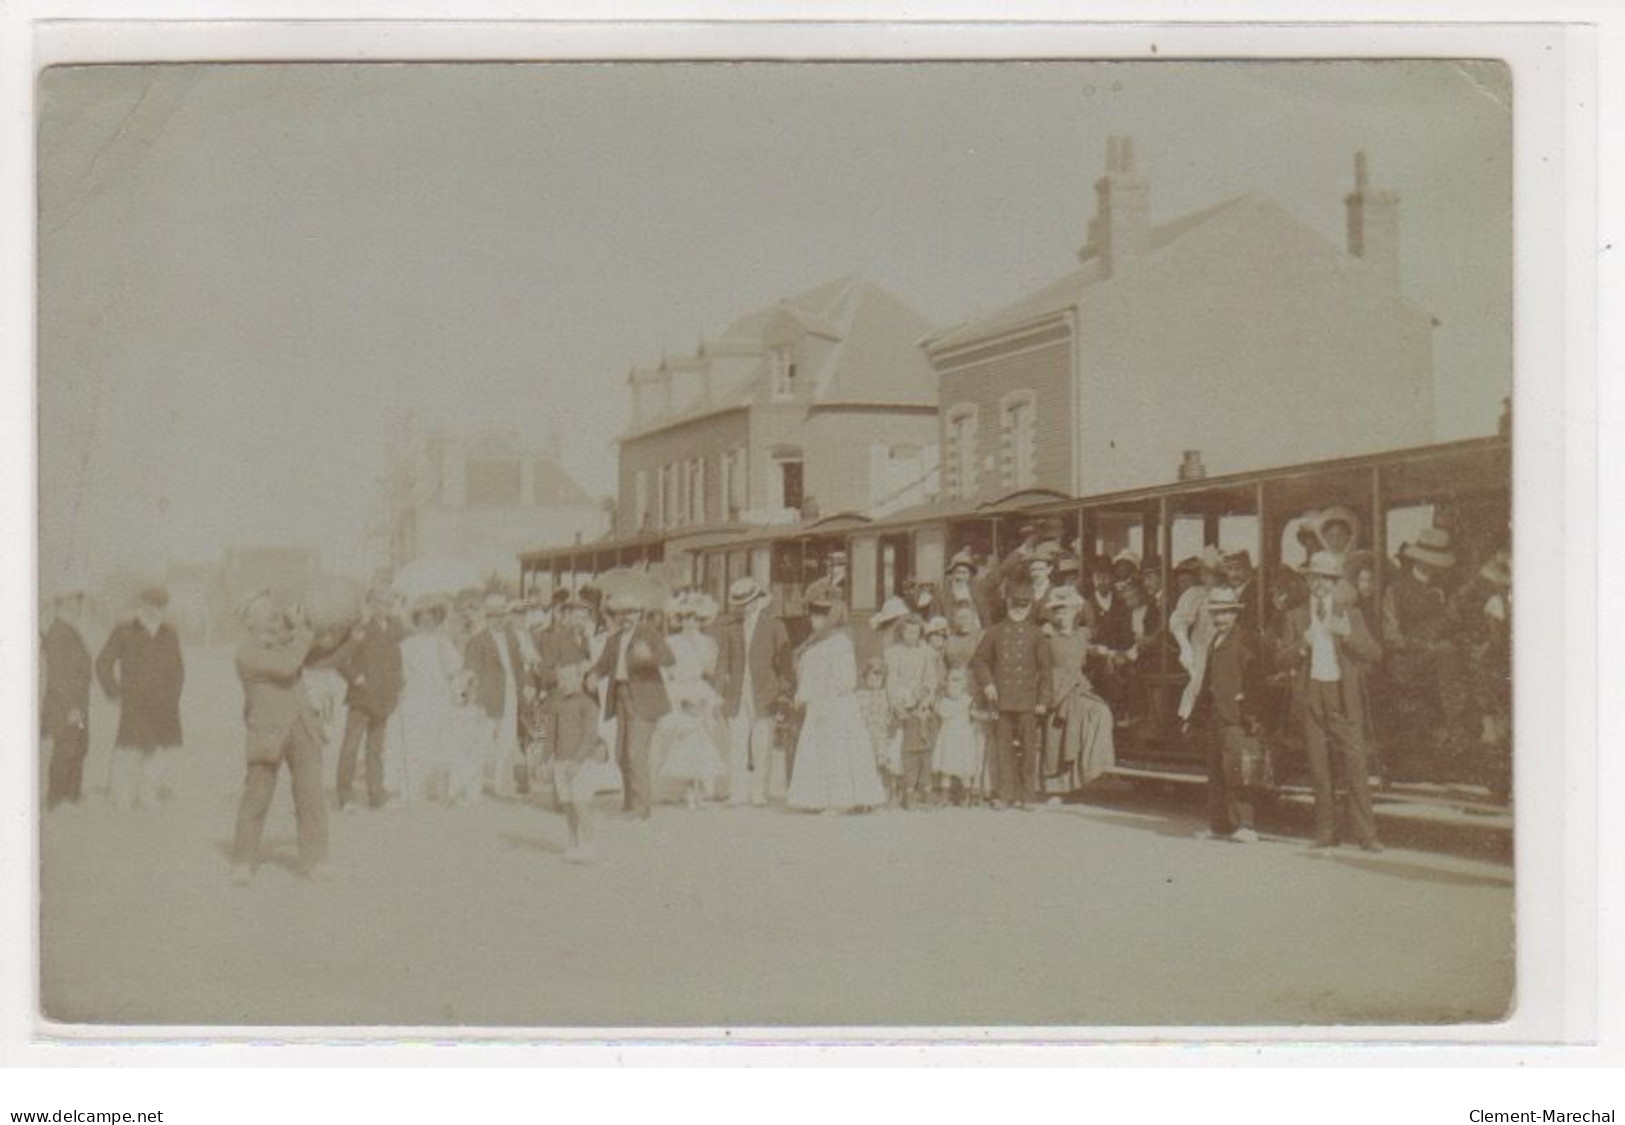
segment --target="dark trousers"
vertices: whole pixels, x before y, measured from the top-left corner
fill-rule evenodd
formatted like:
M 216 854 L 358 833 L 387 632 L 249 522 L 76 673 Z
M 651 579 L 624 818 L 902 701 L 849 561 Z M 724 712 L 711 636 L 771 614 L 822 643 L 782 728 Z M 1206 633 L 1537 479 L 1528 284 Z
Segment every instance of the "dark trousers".
M 1336 840 L 1335 788 L 1328 743 L 1335 744 L 1349 796 L 1349 818 L 1356 840 L 1363 845 L 1377 843 L 1374 814 L 1368 784 L 1368 753 L 1361 732 L 1345 711 L 1342 683 L 1310 680 L 1305 702 L 1304 721 L 1307 758 L 1314 793 L 1316 842 L 1330 843 Z
M 350 706 L 347 710 L 346 723 L 337 770 L 337 799 L 341 808 L 350 802 L 358 751 L 364 733 L 366 740 L 365 780 L 369 805 L 375 809 L 386 803 L 383 779 L 383 754 L 388 715 L 375 715 L 360 707 Z
M 323 785 L 320 747 L 312 737 L 295 729 L 284 743 L 282 761 L 249 763 L 236 824 L 234 862 L 251 866 L 258 862 L 265 820 L 275 789 L 282 762 L 287 763 L 291 781 L 301 864 L 308 870 L 325 862 L 327 855 L 327 814 L 323 799 Z
M 1031 711 L 1001 711 L 994 724 L 994 791 L 999 800 L 1013 804 L 1024 804 L 1037 791 L 1043 751 L 1040 726 L 1037 715 Z
M 616 689 L 615 713 L 617 720 L 617 763 L 623 775 L 623 811 L 647 817 L 651 811 L 652 785 L 650 751 L 655 723 L 638 717 L 631 707 L 627 687 L 619 684 Z
M 1229 836 L 1239 829 L 1255 829 L 1251 787 L 1244 785 L 1240 776 L 1239 752 L 1235 742 L 1244 736 L 1241 726 L 1216 725 L 1209 742 L 1208 755 L 1208 810 L 1210 831 L 1219 836 Z
M 52 734 L 52 749 L 48 775 L 47 808 L 53 808 L 64 802 L 78 802 L 81 797 L 84 760 L 88 752 L 88 729 L 82 726 L 75 727 L 65 724 Z
M 903 772 L 903 788 L 901 797 L 903 808 L 911 808 L 914 803 L 927 801 L 930 795 L 931 769 L 932 760 L 930 750 L 923 751 L 905 751 L 902 756 Z

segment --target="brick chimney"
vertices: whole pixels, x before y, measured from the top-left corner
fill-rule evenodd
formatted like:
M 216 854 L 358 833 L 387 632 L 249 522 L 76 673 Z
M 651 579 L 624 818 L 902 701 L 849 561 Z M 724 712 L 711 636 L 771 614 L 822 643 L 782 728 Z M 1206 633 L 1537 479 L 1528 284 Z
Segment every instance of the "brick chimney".
M 1346 197 L 1348 244 L 1349 253 L 1362 259 L 1398 289 L 1400 282 L 1398 198 L 1395 192 L 1370 189 L 1368 181 L 1367 155 L 1363 150 L 1355 154 L 1355 189 Z
M 1109 136 L 1106 142 L 1106 174 L 1096 182 L 1097 211 L 1089 226 L 1088 243 L 1079 256 L 1085 258 L 1091 249 L 1098 253 L 1108 276 L 1116 273 L 1147 248 L 1149 237 L 1149 181 L 1135 172 L 1132 136 Z

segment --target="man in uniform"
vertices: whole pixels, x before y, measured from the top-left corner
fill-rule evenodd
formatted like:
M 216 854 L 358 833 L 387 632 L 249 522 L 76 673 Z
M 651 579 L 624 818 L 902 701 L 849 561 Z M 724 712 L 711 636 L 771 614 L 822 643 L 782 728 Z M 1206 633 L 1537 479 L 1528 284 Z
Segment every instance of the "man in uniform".
M 969 666 L 977 687 L 996 717 L 993 733 L 995 807 L 1009 805 L 1023 809 L 1038 790 L 1043 746 L 1040 719 L 1048 710 L 1052 689 L 1051 654 L 1047 636 L 1032 618 L 1033 592 L 1030 586 L 1016 585 L 1007 590 L 1005 618 L 985 631 Z

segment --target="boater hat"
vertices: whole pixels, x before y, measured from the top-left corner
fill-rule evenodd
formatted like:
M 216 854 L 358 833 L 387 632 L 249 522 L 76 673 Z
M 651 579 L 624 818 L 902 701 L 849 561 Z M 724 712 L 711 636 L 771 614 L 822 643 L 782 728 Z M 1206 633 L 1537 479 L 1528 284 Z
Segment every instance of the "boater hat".
M 953 556 L 947 568 L 947 573 L 952 574 L 955 570 L 964 569 L 974 575 L 976 568 L 975 558 L 968 549 L 962 549 Z
M 1217 587 L 1210 590 L 1203 608 L 1210 613 L 1240 613 L 1244 607 L 1233 589 L 1228 587 Z
M 1415 543 L 1408 543 L 1401 547 L 1399 556 L 1442 568 L 1447 569 L 1455 566 L 1456 558 L 1451 549 L 1451 538 L 1449 532 L 1441 528 L 1431 526 L 1422 530 Z
M 870 626 L 879 628 L 901 619 L 909 615 L 910 611 L 906 603 L 899 597 L 893 596 L 888 598 L 878 611 L 870 618 Z
M 767 597 L 766 591 L 759 580 L 752 576 L 747 575 L 735 580 L 730 586 L 728 596 L 730 607 L 741 608 L 760 598 Z
M 1317 536 L 1324 543 L 1323 530 L 1328 524 L 1342 522 L 1349 528 L 1352 542 L 1359 539 L 1361 528 L 1361 521 L 1349 508 L 1342 506 L 1332 506 L 1320 511 L 1316 517 L 1313 524 Z
M 1343 568 L 1338 563 L 1335 555 L 1327 551 L 1321 551 L 1315 553 L 1309 562 L 1304 568 L 1303 573 L 1311 577 L 1323 577 L 1335 579 L 1344 578 Z

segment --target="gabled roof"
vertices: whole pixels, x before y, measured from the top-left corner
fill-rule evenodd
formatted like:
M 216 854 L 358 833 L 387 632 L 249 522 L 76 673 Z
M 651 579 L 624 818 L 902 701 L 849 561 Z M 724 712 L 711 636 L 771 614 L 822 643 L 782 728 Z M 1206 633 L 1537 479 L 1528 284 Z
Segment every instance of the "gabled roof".
M 1046 286 L 993 313 L 967 321 L 921 341 L 926 348 L 935 351 L 967 344 L 1039 321 L 1077 306 L 1094 287 L 1109 283 L 1114 279 L 1107 274 L 1097 248 L 1085 247 L 1079 267 Z M 1349 255 L 1269 198 L 1256 193 L 1243 194 L 1151 228 L 1144 256 L 1151 259 L 1167 253 L 1194 235 L 1228 221 L 1263 221 L 1295 236 L 1312 238 L 1355 270 L 1369 271 L 1370 267 L 1360 259 Z
M 831 346 L 816 368 L 801 372 L 811 383 L 813 404 L 859 404 L 871 406 L 936 406 L 936 376 L 917 343 L 932 327 L 923 316 L 874 283 L 854 273 L 738 317 L 718 337 L 705 337 L 694 357 L 680 361 L 686 366 L 712 365 L 710 398 L 690 409 L 654 417 L 627 433 L 628 438 L 744 405 L 755 398 L 769 375 L 767 338 L 774 322 L 786 315 L 811 336 L 820 337 Z M 658 372 L 635 366 L 628 381 L 639 381 Z M 666 367 L 677 368 L 679 361 L 668 360 Z

